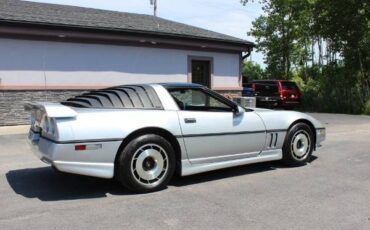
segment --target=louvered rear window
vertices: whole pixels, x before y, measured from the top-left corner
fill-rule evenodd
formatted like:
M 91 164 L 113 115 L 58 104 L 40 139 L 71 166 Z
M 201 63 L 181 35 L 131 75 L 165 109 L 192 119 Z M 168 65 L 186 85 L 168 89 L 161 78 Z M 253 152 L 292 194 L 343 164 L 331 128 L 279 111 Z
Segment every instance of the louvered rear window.
M 85 108 L 127 108 L 150 109 L 164 109 L 154 89 L 149 85 L 121 85 L 123 86 L 118 86 L 100 90 L 93 91 L 65 100 L 62 104 L 67 106 Z

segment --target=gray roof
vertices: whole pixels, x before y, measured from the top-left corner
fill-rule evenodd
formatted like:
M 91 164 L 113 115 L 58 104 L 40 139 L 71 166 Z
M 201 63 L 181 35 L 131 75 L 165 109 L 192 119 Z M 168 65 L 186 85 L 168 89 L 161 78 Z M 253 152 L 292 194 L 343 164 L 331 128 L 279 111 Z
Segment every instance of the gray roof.
M 161 18 L 148 15 L 111 11 L 80 7 L 30 2 L 15 0 L 0 0 L 0 22 L 12 22 L 70 27 L 94 29 L 109 31 L 120 31 L 128 33 L 138 33 L 167 36 L 172 37 L 179 37 L 201 39 L 213 41 L 217 41 L 247 45 L 253 43 L 237 38 L 223 34 L 195 27 Z

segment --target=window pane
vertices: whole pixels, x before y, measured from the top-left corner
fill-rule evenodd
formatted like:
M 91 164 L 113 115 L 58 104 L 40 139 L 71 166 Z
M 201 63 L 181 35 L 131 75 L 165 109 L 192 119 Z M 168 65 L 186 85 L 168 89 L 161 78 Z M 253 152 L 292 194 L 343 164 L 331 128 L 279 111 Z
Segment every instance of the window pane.
M 266 84 L 256 83 L 255 85 L 256 93 L 260 96 L 275 96 L 279 95 L 278 88 L 279 87 L 275 84 Z
M 212 111 L 216 110 L 225 111 L 231 111 L 231 107 L 215 98 L 209 95 L 198 89 L 170 89 L 169 91 L 171 95 L 172 95 L 176 102 L 182 110 L 202 110 L 207 111 L 212 110 Z
M 282 86 L 283 89 L 290 90 L 298 90 L 298 89 L 297 85 L 293 82 L 281 82 Z

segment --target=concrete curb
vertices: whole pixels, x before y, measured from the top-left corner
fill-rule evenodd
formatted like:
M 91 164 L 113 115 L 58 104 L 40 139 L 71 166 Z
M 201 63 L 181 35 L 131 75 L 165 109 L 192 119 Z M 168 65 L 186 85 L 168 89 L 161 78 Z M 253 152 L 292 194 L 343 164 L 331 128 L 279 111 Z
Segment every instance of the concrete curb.
M 29 130 L 30 126 L 28 125 L 22 125 L 18 126 L 6 126 L 0 127 L 0 135 L 8 135 L 23 134 L 27 134 Z

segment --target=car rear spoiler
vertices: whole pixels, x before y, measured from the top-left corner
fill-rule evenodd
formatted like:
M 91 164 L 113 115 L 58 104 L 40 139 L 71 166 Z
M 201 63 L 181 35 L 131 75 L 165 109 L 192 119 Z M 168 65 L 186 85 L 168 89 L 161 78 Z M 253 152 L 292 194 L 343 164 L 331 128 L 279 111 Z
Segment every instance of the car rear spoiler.
M 45 112 L 47 116 L 51 118 L 73 118 L 77 116 L 77 112 L 70 108 L 59 103 L 41 102 L 38 102 L 34 103 L 26 103 L 24 106 L 25 111 L 34 111 L 41 110 L 44 114 Z

